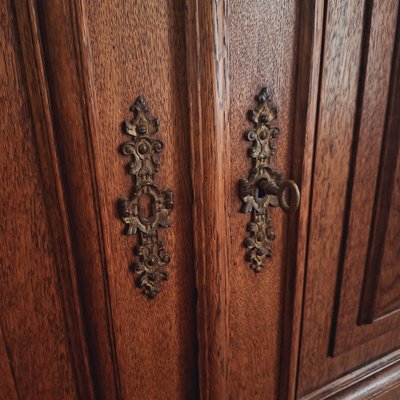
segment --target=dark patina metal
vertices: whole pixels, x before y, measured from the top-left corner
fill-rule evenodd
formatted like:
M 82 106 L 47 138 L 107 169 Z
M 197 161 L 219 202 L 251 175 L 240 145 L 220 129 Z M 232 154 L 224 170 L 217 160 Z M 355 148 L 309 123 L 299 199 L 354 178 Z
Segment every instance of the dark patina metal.
M 239 183 L 239 191 L 243 204 L 241 211 L 245 213 L 251 213 L 251 220 L 247 228 L 250 235 L 245 239 L 244 244 L 248 249 L 246 257 L 255 273 L 265 267 L 266 260 L 272 256 L 272 242 L 275 238 L 271 217 L 270 207 L 280 206 L 284 212 L 293 212 L 298 208 L 300 197 L 299 189 L 294 181 L 285 180 L 282 174 L 274 170 L 271 165 L 271 159 L 276 150 L 274 142 L 279 136 L 279 128 L 270 125 L 277 118 L 277 111 L 271 100 L 271 95 L 265 87 L 256 98 L 258 104 L 255 109 L 248 112 L 248 119 L 255 125 L 245 135 L 246 139 L 252 142 L 252 146 L 249 151 L 249 155 L 254 159 L 254 164 L 248 179 L 242 179 Z M 291 204 L 286 201 L 285 192 L 291 193 Z
M 167 280 L 168 276 L 167 268 L 170 258 L 165 249 L 163 243 L 158 237 L 158 227 L 169 227 L 169 216 L 174 206 L 172 191 L 168 189 L 161 190 L 155 182 L 154 177 L 160 166 L 158 155 L 163 149 L 164 145 L 162 141 L 153 137 L 158 131 L 159 124 L 158 120 L 149 114 L 149 109 L 143 97 L 138 97 L 131 109 L 134 115 L 133 120 L 125 122 L 124 133 L 133 138 L 122 145 L 122 153 L 132 158 L 128 166 L 129 172 L 133 177 L 133 189 L 131 198 L 122 198 L 118 200 L 120 215 L 126 225 L 125 234 L 130 235 L 139 234 L 138 243 L 134 250 L 137 260 L 131 265 L 135 273 L 137 284 L 148 297 L 154 298 L 161 289 L 161 281 Z M 141 204 L 141 199 L 144 195 L 151 204 L 149 215 L 146 214 Z

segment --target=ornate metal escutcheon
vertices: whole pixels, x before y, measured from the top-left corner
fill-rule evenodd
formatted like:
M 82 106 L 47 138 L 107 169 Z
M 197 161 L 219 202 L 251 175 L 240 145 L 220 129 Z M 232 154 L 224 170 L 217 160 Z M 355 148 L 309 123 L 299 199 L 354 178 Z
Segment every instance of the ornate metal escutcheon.
M 130 136 L 132 139 L 122 145 L 122 154 L 132 157 L 128 166 L 129 172 L 133 177 L 133 189 L 131 198 L 122 198 L 118 200 L 120 216 L 126 225 L 125 234 L 130 235 L 139 234 L 138 243 L 134 250 L 137 260 L 131 265 L 136 275 L 136 283 L 149 298 L 154 298 L 161 288 L 161 281 L 168 279 L 167 266 L 171 259 L 165 250 L 163 243 L 158 237 L 158 227 L 169 227 L 169 216 L 173 208 L 173 195 L 170 189 L 161 190 L 154 181 L 155 175 L 160 166 L 158 156 L 165 144 L 160 140 L 153 137 L 158 132 L 159 124 L 158 120 L 149 114 L 149 108 L 144 99 L 140 95 L 130 109 L 134 115 L 132 121 L 126 121 L 124 125 L 124 133 Z M 147 208 L 142 205 L 147 204 Z
M 245 138 L 253 143 L 249 153 L 254 160 L 254 164 L 248 179 L 242 179 L 239 183 L 239 192 L 243 203 L 242 212 L 251 214 L 251 220 L 247 228 L 250 235 L 245 239 L 244 244 L 247 249 L 246 258 L 255 272 L 260 272 L 267 261 L 272 255 L 272 242 L 275 238 L 271 217 L 270 208 L 279 206 L 287 213 L 294 212 L 298 207 L 300 200 L 300 194 L 297 184 L 290 180 L 285 180 L 282 174 L 274 170 L 271 165 L 271 159 L 277 149 L 274 142 L 279 136 L 279 128 L 270 125 L 277 118 L 277 111 L 271 100 L 271 95 L 265 87 L 256 98 L 257 106 L 248 112 L 248 119 L 255 125 L 246 133 Z M 286 198 L 286 192 L 290 192 L 291 202 L 289 205 Z

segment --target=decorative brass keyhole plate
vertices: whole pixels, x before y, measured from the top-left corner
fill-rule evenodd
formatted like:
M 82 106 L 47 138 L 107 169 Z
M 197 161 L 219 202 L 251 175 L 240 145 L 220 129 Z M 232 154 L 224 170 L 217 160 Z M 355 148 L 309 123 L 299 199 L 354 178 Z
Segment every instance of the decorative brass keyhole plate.
M 286 212 L 293 212 L 298 208 L 300 197 L 299 189 L 294 181 L 285 180 L 282 174 L 274 170 L 271 165 L 271 159 L 276 150 L 274 142 L 279 136 L 279 128 L 270 125 L 277 118 L 277 111 L 271 100 L 271 95 L 264 87 L 256 98 L 258 104 L 255 109 L 248 112 L 248 119 L 255 125 L 246 133 L 245 138 L 253 143 L 248 154 L 254 159 L 254 165 L 248 179 L 242 179 L 239 183 L 239 192 L 243 203 L 242 212 L 251 214 L 251 221 L 248 225 L 247 229 L 250 234 L 243 243 L 247 249 L 246 259 L 250 262 L 251 268 L 258 273 L 264 267 L 266 262 L 272 255 L 272 242 L 275 238 L 270 212 L 270 208 L 279 206 Z M 285 197 L 287 191 L 292 195 L 290 206 Z
M 168 279 L 167 266 L 171 259 L 165 250 L 163 243 L 158 237 L 158 227 L 169 227 L 169 216 L 174 206 L 172 191 L 168 189 L 160 190 L 158 186 L 154 181 L 155 174 L 159 169 L 160 165 L 158 155 L 163 149 L 164 143 L 160 140 L 153 137 L 158 132 L 159 124 L 158 120 L 149 114 L 149 108 L 143 97 L 138 97 L 130 109 L 134 115 L 133 120 L 125 122 L 124 133 L 130 136 L 132 139 L 122 145 L 122 154 L 132 157 L 129 166 L 129 172 L 133 177 L 133 190 L 131 198 L 122 198 L 118 200 L 120 215 L 126 225 L 125 234 L 130 235 L 139 234 L 138 245 L 133 249 L 137 260 L 131 265 L 136 275 L 136 283 L 149 298 L 154 298 L 161 289 L 161 281 Z M 147 200 L 150 204 L 146 213 L 142 203 Z

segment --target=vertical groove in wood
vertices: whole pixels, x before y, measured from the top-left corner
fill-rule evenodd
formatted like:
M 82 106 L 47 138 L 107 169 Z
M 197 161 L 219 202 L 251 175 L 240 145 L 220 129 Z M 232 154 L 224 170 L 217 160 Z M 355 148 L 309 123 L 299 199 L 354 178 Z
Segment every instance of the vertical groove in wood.
M 117 399 L 122 399 L 119 366 L 115 343 L 115 337 L 110 297 L 107 263 L 102 212 L 100 205 L 99 192 L 99 186 L 97 180 L 97 168 L 96 159 L 93 142 L 93 137 L 96 133 L 95 102 L 95 95 L 92 82 L 93 76 L 91 65 L 90 47 L 88 39 L 87 18 L 82 0 L 76 0 L 69 3 L 71 12 L 71 21 L 73 28 L 76 57 L 79 62 L 78 68 L 78 72 L 82 88 L 82 100 L 83 117 L 87 133 L 87 148 L 91 182 L 93 190 L 93 204 L 98 213 L 96 220 L 98 235 L 98 248 L 101 255 L 101 260 L 104 296 L 107 322 L 107 332 L 109 343 L 112 362 L 113 382 Z M 110 387 L 104 388 L 103 386 L 101 395 L 108 400 L 109 396 Z
M 298 29 L 297 55 L 298 61 L 295 108 L 292 145 L 292 160 L 290 178 L 297 182 L 301 190 L 301 202 L 299 212 L 289 219 L 287 231 L 289 245 L 286 262 L 284 319 L 284 337 L 282 342 L 281 359 L 280 390 L 279 395 L 281 399 L 296 399 L 296 386 L 300 347 L 301 325 L 305 270 L 308 222 L 310 209 L 310 199 L 312 166 L 317 109 L 317 105 L 322 46 L 324 11 L 324 0 L 314 0 L 307 2 L 300 2 L 298 13 Z
M 333 313 L 330 350 L 331 354 L 337 355 L 358 343 L 366 342 L 372 338 L 386 332 L 385 324 L 376 324 L 370 327 L 360 324 L 360 300 L 362 303 L 362 288 L 368 262 L 368 255 L 373 244 L 371 228 L 376 210 L 375 192 L 380 191 L 378 184 L 381 154 L 390 95 L 391 75 L 395 38 L 398 0 L 385 0 L 380 2 L 366 2 L 360 46 L 361 50 L 356 103 L 353 118 L 353 137 L 350 146 L 351 158 L 349 162 L 345 207 L 344 208 L 342 237 L 339 245 L 338 278 L 336 290 L 335 308 Z M 373 282 L 377 281 L 381 267 L 374 265 L 372 273 L 374 275 Z M 371 311 L 374 304 L 368 304 L 367 309 Z M 385 225 L 383 220 L 378 223 L 381 228 Z M 373 290 L 372 286 L 368 292 L 372 294 Z M 382 249 L 385 242 L 381 242 Z
M 93 385 L 88 358 L 87 346 L 85 338 L 77 285 L 75 264 L 72 256 L 69 227 L 56 150 L 46 82 L 37 16 L 35 6 L 32 0 L 24 1 L 20 0 L 16 6 L 16 17 L 21 43 L 25 75 L 27 80 L 30 105 L 34 126 L 38 155 L 41 166 L 47 205 L 49 226 L 61 225 L 62 237 L 58 239 L 54 238 L 55 247 L 65 246 L 65 248 L 57 250 L 57 275 L 65 322 L 65 326 L 68 337 L 71 355 L 73 361 L 75 378 L 80 396 L 89 399 L 94 398 Z M 51 182 L 47 181 L 49 173 L 51 177 Z M 48 169 L 52 171 L 45 173 Z
M 186 4 L 187 10 L 186 21 L 188 86 L 189 90 L 189 113 L 192 161 L 191 169 L 192 179 L 196 282 L 198 294 L 197 315 L 198 323 L 200 399 L 228 399 L 228 390 L 229 304 L 229 283 L 227 254 L 228 236 L 226 232 L 226 206 L 229 195 L 228 184 L 230 177 L 224 176 L 229 169 L 229 144 L 228 107 L 229 103 L 227 50 L 228 46 L 226 19 L 227 5 L 226 1 L 209 2 L 188 0 Z
M 372 20 L 373 2 L 364 2 L 364 11 L 361 44 L 360 66 L 359 71 L 355 113 L 354 120 L 353 135 L 351 147 L 351 153 L 348 170 L 349 172 L 346 191 L 346 200 L 344 213 L 341 240 L 339 252 L 338 274 L 335 292 L 335 297 L 332 315 L 332 326 L 330 336 L 329 353 L 333 355 L 335 344 L 335 340 L 340 301 L 340 296 L 343 278 L 343 272 L 344 268 L 350 221 L 351 204 L 351 200 L 354 183 L 357 158 L 357 151 L 360 133 L 362 116 L 362 109 L 364 101 L 364 92 L 367 74 L 367 65 L 369 52 L 371 24 Z
M 312 187 L 310 221 L 305 285 L 301 344 L 297 396 L 303 396 L 324 386 L 373 359 L 391 351 L 398 345 L 398 326 L 392 318 L 392 324 L 368 326 L 361 327 L 356 324 L 364 269 L 363 253 L 366 248 L 370 223 L 369 216 L 375 192 L 375 175 L 378 169 L 380 142 L 384 124 L 395 26 L 397 2 L 390 0 L 359 3 L 339 0 L 327 0 L 326 34 L 319 100 L 319 105 Z M 338 268 L 343 258 L 344 251 L 346 260 L 342 279 L 334 353 L 329 354 L 329 337 L 332 331 L 332 316 L 337 287 Z M 351 212 L 345 213 L 347 197 L 352 185 Z M 350 166 L 355 162 L 351 155 L 356 146 L 358 154 L 355 168 Z M 365 25 L 371 18 L 368 14 L 368 6 L 372 6 L 371 27 Z M 343 232 L 348 236 L 346 245 L 343 249 Z M 343 226 L 349 213 L 350 219 L 348 228 Z M 353 174 L 352 167 L 356 176 L 353 182 L 348 178 Z M 361 108 L 362 113 L 361 120 L 356 122 Z M 353 135 L 359 129 L 358 138 Z M 367 5 L 367 13 L 362 12 Z M 366 68 L 361 65 L 367 61 Z
M 392 62 L 391 74 L 385 125 L 379 168 L 379 176 L 374 204 L 373 219 L 369 239 L 368 252 L 366 262 L 362 297 L 360 303 L 360 323 L 371 323 L 378 317 L 385 313 L 385 310 L 380 310 L 380 314 L 376 309 L 378 300 L 377 298 L 380 281 L 380 274 L 386 235 L 389 222 L 389 217 L 391 206 L 392 194 L 397 171 L 393 166 L 397 164 L 396 160 L 399 156 L 399 131 L 395 129 L 400 125 L 399 114 L 399 90 L 400 82 L 399 78 L 400 70 L 400 6 L 396 26 L 395 47 Z
M 74 233 L 72 244 L 74 256 L 79 267 L 77 271 L 88 340 L 90 359 L 94 377 L 97 398 L 116 399 L 121 398 L 120 391 L 118 367 L 115 350 L 113 328 L 108 289 L 107 268 L 104 250 L 104 241 L 101 224 L 94 157 L 91 138 L 95 131 L 93 106 L 94 97 L 90 90 L 90 49 L 87 41 L 84 11 L 80 1 L 69 2 L 61 0 L 56 2 L 41 2 L 37 3 L 43 45 L 46 56 L 46 71 L 49 84 L 49 92 L 57 135 L 56 139 L 64 181 L 64 186 L 71 229 Z M 59 56 L 61 50 L 63 57 Z

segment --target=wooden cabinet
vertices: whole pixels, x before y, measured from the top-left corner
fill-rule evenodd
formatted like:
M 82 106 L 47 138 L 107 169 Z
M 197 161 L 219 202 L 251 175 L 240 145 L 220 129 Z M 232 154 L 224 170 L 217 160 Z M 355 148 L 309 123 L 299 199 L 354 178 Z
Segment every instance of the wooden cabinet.
M 400 398 L 400 227 L 400 116 L 399 1 L 339 0 L 282 1 L 130 0 L 6 0 L 1 3 L 1 80 L 0 323 L 0 399 L 15 399 L 394 399 Z M 277 205 L 283 179 L 293 179 L 302 193 L 298 210 L 290 215 L 268 204 Z M 169 275 L 150 299 L 141 289 L 155 286 L 160 275 L 130 268 L 135 261 L 148 263 L 153 254 L 156 265 L 163 259 Z M 243 243 L 253 233 L 246 230 L 252 218 L 259 218 L 260 236 L 253 236 L 263 268 L 257 273 L 250 266 Z M 243 213 L 243 178 L 258 197 L 258 203 Z M 274 126 L 281 132 L 271 143 L 247 140 L 244 134 L 250 130 L 275 136 Z M 261 190 L 257 160 L 269 163 L 261 172 L 277 184 Z M 123 219 L 129 222 L 142 218 L 143 226 L 125 236 Z M 163 242 L 162 254 L 145 246 L 149 239 Z M 118 199 L 126 197 L 129 204 L 125 214 L 118 208 Z M 164 220 L 159 223 L 150 218 L 162 212 Z M 123 144 L 131 140 L 130 149 L 121 152 Z M 142 95 L 148 107 L 136 100 Z M 295 192 L 286 200 L 293 205 Z M 146 137 L 140 149 L 138 137 Z M 132 253 L 138 245 L 142 254 Z
M 398 349 L 400 336 L 398 315 L 400 258 L 399 205 L 399 116 L 399 56 L 398 2 L 384 1 L 350 5 L 331 3 L 326 10 L 325 39 L 321 72 L 318 119 L 315 137 L 313 186 L 309 224 L 309 238 L 304 296 L 303 337 L 301 344 L 299 387 L 300 395 L 340 377 L 340 379 L 306 398 L 320 398 L 323 393 L 332 393 L 366 374 L 364 369 L 354 372 L 351 379 L 344 373 L 386 355 L 387 366 L 398 363 Z M 376 389 L 377 394 L 397 382 L 399 371 L 394 371 L 389 381 L 382 383 L 384 387 Z M 382 368 L 383 361 L 375 361 L 376 372 Z M 373 394 L 362 394 L 355 391 L 360 398 L 370 398 Z M 380 377 L 381 372 L 374 377 L 379 382 Z

